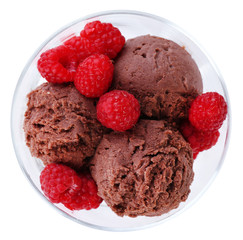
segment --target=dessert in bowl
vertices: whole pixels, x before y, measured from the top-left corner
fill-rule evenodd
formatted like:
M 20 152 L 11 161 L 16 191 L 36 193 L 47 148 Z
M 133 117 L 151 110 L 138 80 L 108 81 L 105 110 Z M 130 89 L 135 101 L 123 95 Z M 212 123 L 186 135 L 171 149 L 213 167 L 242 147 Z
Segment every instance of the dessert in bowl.
M 101 229 L 117 231 L 134 230 L 160 223 L 181 212 L 197 200 L 211 183 L 222 164 L 227 147 L 230 128 L 229 103 L 227 92 L 222 77 L 213 63 L 197 43 L 177 26 L 162 18 L 144 13 L 125 11 L 99 13 L 78 20 L 57 32 L 40 47 L 27 64 L 17 84 L 12 107 L 12 136 L 17 157 L 21 167 L 29 180 L 42 197 L 66 216 L 82 224 Z M 48 50 L 73 43 L 87 25 L 97 22 L 109 23 L 121 33 L 119 45 L 114 54 L 113 47 L 105 47 L 100 54 L 107 56 L 100 61 L 106 61 L 105 73 L 112 72 L 112 77 L 108 74 L 105 88 L 94 86 L 97 95 L 87 95 L 84 85 L 84 73 L 90 66 L 94 66 L 99 56 L 92 60 L 92 56 L 97 54 L 97 49 L 93 50 L 97 41 L 74 46 L 87 46 L 78 55 L 78 65 L 72 57 L 72 64 L 80 66 L 72 67 L 62 60 L 62 64 L 75 71 L 70 71 L 70 78 L 63 83 L 50 79 L 43 74 L 40 61 Z M 91 210 L 77 210 L 74 205 L 70 206 L 67 199 L 58 201 L 49 197 L 39 178 L 45 168 L 53 163 L 62 164 L 78 172 L 84 167 L 88 169 L 97 188 L 98 204 Z M 188 124 L 181 124 L 189 119 L 189 112 L 197 97 L 214 92 L 218 93 L 224 100 L 227 105 L 227 113 L 220 126 L 215 131 L 213 142 L 208 149 L 200 149 L 192 144 L 190 136 L 182 130 L 189 129 Z M 114 93 L 116 99 L 122 90 L 121 99 L 125 90 L 128 95 L 122 101 L 129 105 L 126 112 L 132 120 L 121 122 L 123 115 L 118 116 L 119 122 L 103 119 L 110 97 L 105 94 Z M 90 32 L 83 32 L 83 39 L 88 39 Z M 123 127 L 117 128 L 109 122 L 114 123 Z M 88 57 L 83 53 L 89 48 Z M 75 185 L 79 184 L 75 174 Z M 77 70 L 75 77 L 71 76 Z M 72 187 L 72 192 L 77 191 Z M 113 70 L 110 63 L 114 66 Z

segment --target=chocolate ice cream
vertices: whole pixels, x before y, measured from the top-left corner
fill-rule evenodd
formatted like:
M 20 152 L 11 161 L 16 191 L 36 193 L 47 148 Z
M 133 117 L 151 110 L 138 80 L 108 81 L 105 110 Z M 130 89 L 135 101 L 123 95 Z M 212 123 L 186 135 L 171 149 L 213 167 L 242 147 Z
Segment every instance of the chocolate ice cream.
M 73 84 L 58 84 L 44 83 L 36 89 L 28 94 L 28 107 L 25 114 L 24 127 L 26 142 L 30 149 L 32 155 L 41 159 L 44 164 L 55 162 L 61 162 L 76 168 L 80 168 L 85 162 L 87 158 L 93 156 L 96 148 L 102 137 L 103 128 L 96 118 L 96 111 L 94 99 L 89 99 L 81 95 L 76 89 Z
M 186 200 L 190 191 L 190 186 L 194 176 L 193 169 L 193 164 L 192 151 L 190 146 L 178 131 L 172 128 L 166 121 L 142 120 L 131 130 L 123 133 L 113 132 L 105 135 L 99 145 L 91 162 L 91 173 L 97 184 L 98 188 L 98 193 L 118 216 L 126 216 L 135 217 L 140 215 L 151 216 L 157 216 L 167 212 L 177 207 L 181 202 Z
M 146 35 L 127 40 L 123 49 L 120 54 L 115 60 L 115 66 L 113 84 L 112 88 L 126 90 L 133 94 L 140 102 L 142 114 L 147 117 L 151 117 L 157 119 L 166 118 L 171 121 L 186 118 L 190 102 L 199 94 L 202 93 L 202 79 L 198 68 L 195 62 L 185 48 L 180 46 L 174 42 L 169 40 L 149 35 Z

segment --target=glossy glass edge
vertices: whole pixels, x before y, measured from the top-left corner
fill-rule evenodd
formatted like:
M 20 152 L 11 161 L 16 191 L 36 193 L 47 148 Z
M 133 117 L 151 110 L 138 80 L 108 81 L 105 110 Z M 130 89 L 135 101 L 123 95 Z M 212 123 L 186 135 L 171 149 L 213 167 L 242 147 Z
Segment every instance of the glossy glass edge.
M 41 44 L 38 49 L 34 52 L 25 66 L 18 80 L 13 96 L 11 111 L 11 132 L 12 140 L 16 156 L 20 166 L 24 174 L 32 186 L 47 203 L 53 207 L 61 214 L 69 219 L 70 219 L 85 226 L 94 228 L 100 230 L 112 231 L 116 232 L 131 231 L 141 230 L 146 228 L 155 226 L 171 219 L 176 216 L 180 214 L 193 205 L 205 192 L 212 183 L 217 175 L 222 166 L 228 149 L 229 141 L 231 133 L 231 111 L 230 102 L 228 94 L 225 83 L 221 74 L 215 63 L 209 55 L 198 42 L 183 29 L 172 22 L 162 17 L 158 16 L 152 14 L 139 11 L 127 10 L 110 10 L 87 15 L 72 22 L 61 28 Z M 108 15 L 116 15 L 118 14 L 125 14 L 136 15 L 151 18 L 160 21 L 164 22 L 169 25 L 176 29 L 187 37 L 194 42 L 194 43 L 201 51 L 206 57 L 217 73 L 221 83 L 226 99 L 228 106 L 228 124 L 227 133 L 224 150 L 221 157 L 220 162 L 215 172 L 208 183 L 198 195 L 188 205 L 183 207 L 180 211 L 174 213 L 168 217 L 164 219 L 149 224 L 145 226 L 132 228 L 121 228 L 123 229 L 116 228 L 104 227 L 91 224 L 77 219 L 69 215 L 48 201 L 39 190 L 35 185 L 29 176 L 21 162 L 16 149 L 17 144 L 14 139 L 14 134 L 13 130 L 14 128 L 13 109 L 16 100 L 15 98 L 17 94 L 19 87 L 26 72 L 35 57 L 47 43 L 57 35 L 66 29 L 77 23 L 81 21 L 87 20 L 91 18 Z

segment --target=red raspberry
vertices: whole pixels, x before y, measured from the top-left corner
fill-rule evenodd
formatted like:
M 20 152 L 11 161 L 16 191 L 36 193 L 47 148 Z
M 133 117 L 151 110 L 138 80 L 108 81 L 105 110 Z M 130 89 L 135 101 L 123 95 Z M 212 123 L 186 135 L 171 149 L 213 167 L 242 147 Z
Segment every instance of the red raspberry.
M 71 197 L 79 192 L 79 191 L 81 187 L 81 180 L 74 170 L 64 165 L 60 164 L 53 163 L 48 165 L 47 165 L 41 173 L 40 178 L 41 188 L 43 191 L 46 197 L 50 199 L 51 202 L 55 203 L 66 202 L 70 201 Z
M 78 61 L 81 62 L 87 57 L 91 55 L 91 53 L 84 47 L 88 45 L 88 43 L 86 43 L 88 40 L 79 36 L 75 36 L 62 43 L 69 48 L 73 49 L 76 53 L 78 57 Z
M 85 48 L 90 51 L 88 52 L 94 53 L 98 53 L 107 55 L 108 57 L 112 59 L 116 57 L 116 56 L 121 50 L 125 43 L 125 38 L 121 34 L 121 33 L 118 28 L 114 27 L 111 23 L 102 23 L 99 21 L 92 21 L 94 22 L 87 23 L 82 31 L 81 30 L 80 36 L 90 41 L 84 43 L 86 44 Z
M 100 96 L 107 91 L 111 84 L 113 76 L 113 73 L 114 67 L 111 61 L 107 56 L 100 54 L 94 54 L 87 58 L 81 63 L 80 64 L 77 69 L 75 78 L 74 83 L 79 92 L 87 97 L 95 98 Z
M 98 208 L 102 201 L 102 197 L 101 199 L 97 194 L 97 188 L 96 184 L 93 179 L 89 173 L 80 173 L 79 176 L 82 182 L 82 186 L 79 192 L 75 195 L 73 195 L 70 202 L 64 204 L 68 209 L 73 210 L 79 210 L 84 209 L 88 210 Z
M 133 127 L 137 122 L 140 115 L 140 106 L 138 100 L 131 94 L 125 91 L 121 90 L 113 90 L 101 96 L 98 102 L 97 107 L 97 119 L 105 126 L 114 130 L 119 131 L 124 131 L 129 129 Z
M 78 65 L 78 59 L 76 53 L 71 49 L 63 45 L 58 46 L 58 47 L 50 49 L 43 53 L 41 55 L 37 63 L 37 67 L 42 77 L 46 79 L 48 81 L 52 83 L 60 83 L 72 81 L 74 80 L 75 72 Z
M 224 99 L 221 95 L 216 92 L 209 92 L 202 94 L 199 96 L 193 101 L 189 110 L 189 120 L 193 126 L 202 131 L 215 131 L 219 129 L 222 125 L 224 120 L 225 120 L 227 113 L 227 105 Z
M 193 159 L 196 159 L 199 153 L 200 152 L 195 152 L 194 150 L 193 155 Z
M 184 122 L 181 126 L 181 130 L 182 134 L 189 143 L 193 151 L 194 159 L 195 159 L 198 153 L 205 150 L 209 149 L 216 144 L 220 134 L 218 130 L 217 130 L 213 132 L 207 131 L 208 132 L 199 131 L 188 122 Z

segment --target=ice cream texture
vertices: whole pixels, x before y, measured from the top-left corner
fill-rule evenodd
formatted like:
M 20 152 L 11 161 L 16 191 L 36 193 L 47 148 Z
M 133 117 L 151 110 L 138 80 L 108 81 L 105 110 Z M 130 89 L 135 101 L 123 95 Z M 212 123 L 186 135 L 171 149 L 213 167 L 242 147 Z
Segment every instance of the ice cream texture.
M 191 102 L 197 95 L 202 93 L 203 86 L 200 72 L 195 62 L 189 53 L 181 46 L 172 41 L 159 37 L 148 35 L 136 37 L 132 39 L 128 39 L 119 55 L 115 60 L 115 68 L 112 88 L 126 90 L 133 94 L 138 99 L 140 103 L 143 116 L 156 119 L 160 119 L 165 118 L 171 121 L 175 121 L 188 117 L 188 109 Z
M 81 95 L 74 86 L 73 84 L 58 84 L 44 83 L 28 94 L 28 100 L 27 109 L 25 113 L 24 129 L 26 138 L 26 142 L 30 149 L 32 155 L 42 160 L 44 164 L 55 162 L 61 162 L 73 167 L 78 168 L 82 167 L 86 160 L 90 157 L 92 157 L 98 144 L 102 138 L 103 128 L 96 118 L 96 114 L 95 101 Z
M 120 216 L 126 215 L 132 217 L 144 215 L 147 216 L 157 216 L 167 212 L 177 207 L 179 203 L 186 200 L 190 191 L 190 185 L 193 179 L 193 164 L 192 151 L 190 146 L 178 131 L 174 129 L 165 121 L 141 120 L 136 127 L 129 131 L 123 133 L 113 132 L 105 135 L 101 141 L 91 162 L 91 173 L 97 184 L 98 188 L 98 193 L 113 211 Z

